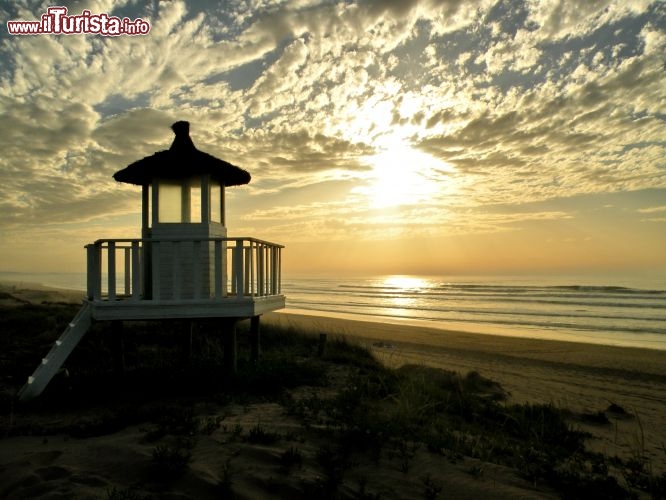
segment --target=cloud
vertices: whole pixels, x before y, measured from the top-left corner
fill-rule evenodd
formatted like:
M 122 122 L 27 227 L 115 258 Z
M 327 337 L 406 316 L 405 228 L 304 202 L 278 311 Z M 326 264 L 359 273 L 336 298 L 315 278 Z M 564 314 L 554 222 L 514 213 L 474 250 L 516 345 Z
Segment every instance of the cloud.
M 665 11 L 660 2 L 574 1 L 404 0 L 337 2 L 320 0 L 229 2 L 215 10 L 189 0 L 144 5 L 106 1 L 68 4 L 73 12 L 87 6 L 93 12 L 128 12 L 151 22 L 151 33 L 144 37 L 47 36 L 11 37 L 3 33 L 0 48 L 0 148 L 0 208 L 12 215 L 0 221 L 0 227 L 11 228 L 125 216 L 138 210 L 135 191 L 116 184 L 109 176 L 129 163 L 171 145 L 171 122 L 184 118 L 192 123 L 192 137 L 199 148 L 250 170 L 254 181 L 241 193 L 254 204 L 237 220 L 245 226 L 301 239 L 355 234 L 379 236 L 390 220 L 404 234 L 502 230 L 519 225 L 521 218 L 483 214 L 478 207 L 502 203 L 522 204 L 581 194 L 666 187 L 663 66 Z M 390 163 L 390 152 L 396 145 L 412 149 L 451 169 L 430 169 L 427 177 L 434 187 L 424 205 L 405 207 L 389 215 L 374 213 L 363 189 L 380 170 L 372 158 Z M 2 13 L 2 18 L 37 18 L 45 10 L 25 1 Z M 531 221 L 563 217 L 558 211 L 538 211 Z M 417 160 L 401 165 L 407 174 L 424 171 Z M 340 200 L 322 199 L 327 186 Z
M 537 26 L 541 37 L 548 39 L 560 39 L 573 36 L 580 36 L 596 29 L 600 26 L 613 23 L 626 17 L 631 17 L 644 12 L 657 3 L 650 0 L 640 0 L 629 2 L 624 2 L 620 0 L 591 0 L 581 3 L 563 0 L 527 0 L 527 5 L 530 13 L 529 20 Z
M 649 213 L 666 212 L 666 204 L 665 206 L 661 206 L 653 207 L 638 209 L 639 214 L 640 213 Z

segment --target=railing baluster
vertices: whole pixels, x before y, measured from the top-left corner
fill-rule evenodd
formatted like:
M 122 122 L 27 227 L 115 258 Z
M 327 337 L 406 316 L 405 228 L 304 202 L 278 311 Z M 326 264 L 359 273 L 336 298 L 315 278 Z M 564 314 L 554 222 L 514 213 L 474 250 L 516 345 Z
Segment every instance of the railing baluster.
M 161 256 L 160 258 L 161 244 L 157 241 L 151 242 L 152 264 L 152 289 L 153 299 L 157 301 L 161 300 L 161 287 L 160 264 Z
M 231 294 L 237 298 L 274 296 L 282 294 L 282 246 L 251 238 L 211 238 L 184 240 L 174 238 L 154 239 L 138 239 L 99 240 L 86 246 L 87 269 L 86 298 L 92 301 L 104 300 L 115 301 L 129 297 L 132 301 L 147 300 L 166 300 L 184 301 L 208 299 L 220 300 Z M 118 280 L 118 266 L 124 267 L 124 279 Z M 124 266 L 118 261 L 118 251 L 122 251 Z M 107 278 L 102 277 L 105 270 L 108 274 Z
M 271 253 L 271 295 L 275 295 L 276 285 L 277 277 L 275 273 L 276 266 L 277 262 L 275 260 L 275 247 L 271 247 L 270 251 Z
M 116 243 L 113 241 L 109 241 L 108 246 L 107 264 L 108 282 L 108 299 L 111 301 L 116 300 L 116 253 L 115 255 L 116 247 Z
M 265 266 L 265 279 L 264 283 L 265 283 L 264 295 L 268 295 L 270 287 L 270 260 L 269 256 L 270 248 L 267 244 L 264 248 Z
M 131 246 L 132 286 L 131 295 L 132 293 L 132 300 L 137 301 L 141 299 L 141 274 L 142 276 L 139 241 L 132 241 Z
M 258 276 L 257 293 L 258 296 L 263 296 L 264 292 L 264 270 L 263 245 L 259 243 L 257 245 L 257 268 L 258 266 L 257 273 Z
M 263 244 L 262 249 L 262 258 L 264 263 L 263 265 L 264 273 L 264 278 L 263 282 L 264 284 L 262 292 L 262 296 L 268 295 L 269 277 L 269 269 L 268 250 L 268 246 Z
M 243 240 L 237 240 L 232 257 L 232 270 L 233 276 L 232 280 L 236 288 L 235 290 L 237 298 L 242 298 L 244 293 L 243 284 Z
M 101 266 L 102 258 L 102 244 L 94 244 L 94 265 L 95 269 L 94 282 L 94 300 L 101 300 L 102 294 L 102 270 Z
M 215 240 L 214 245 L 214 257 L 215 261 L 214 268 L 215 294 L 215 298 L 219 299 L 226 295 L 226 289 L 223 291 L 223 271 L 226 267 L 226 256 L 223 255 L 222 244 L 222 240 Z
M 131 271 L 130 267 L 131 261 L 130 247 L 124 247 L 124 295 L 129 297 L 130 293 L 130 285 Z
M 249 294 L 251 289 L 250 280 L 251 249 L 248 245 L 248 247 L 243 246 L 244 262 L 244 291 Z
M 87 287 L 86 298 L 90 300 L 94 299 L 95 281 L 95 277 L 97 273 L 97 269 L 95 267 L 95 247 L 92 243 L 85 246 L 87 255 Z
M 250 241 L 250 290 L 249 289 L 250 296 L 255 296 L 256 292 L 256 288 L 255 279 L 256 275 L 255 271 L 256 259 L 256 242 Z
M 278 283 L 277 294 L 281 294 L 282 290 L 281 285 L 281 279 L 282 275 L 281 270 L 282 250 L 279 246 L 277 249 L 278 255 Z

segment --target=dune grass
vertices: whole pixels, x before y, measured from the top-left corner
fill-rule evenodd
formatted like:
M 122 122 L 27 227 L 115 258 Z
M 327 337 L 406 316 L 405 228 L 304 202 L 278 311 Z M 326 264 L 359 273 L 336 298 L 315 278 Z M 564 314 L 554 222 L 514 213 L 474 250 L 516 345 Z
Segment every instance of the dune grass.
M 66 370 L 36 402 L 18 407 L 13 395 L 75 311 L 66 305 L 21 306 L 2 310 L 0 348 L 4 355 L 1 374 L 4 435 L 67 433 L 78 438 L 111 433 L 132 424 L 144 425 L 146 442 L 154 443 L 153 467 L 157 476 L 171 477 L 186 471 L 196 438 L 219 430 L 223 417 L 196 415 L 193 402 L 212 401 L 223 405 L 264 401 L 279 402 L 287 412 L 323 441 L 312 458 L 321 471 L 321 480 L 306 487 L 306 494 L 334 495 L 358 461 L 390 461 L 402 474 L 410 472 L 415 455 L 424 451 L 451 460 L 476 459 L 469 476 L 478 478 L 484 474 L 484 464 L 498 464 L 516 469 L 533 484 L 544 484 L 566 497 L 602 496 L 608 498 L 629 498 L 639 491 L 660 498 L 666 497 L 666 475 L 652 475 L 649 461 L 639 453 L 630 461 L 589 452 L 584 445 L 587 435 L 576 428 L 567 410 L 544 404 L 509 404 L 500 385 L 475 372 L 463 374 L 410 364 L 394 370 L 381 364 L 369 350 L 338 335 L 329 335 L 324 356 L 318 356 L 319 333 L 272 326 L 262 326 L 262 359 L 258 365 L 249 361 L 248 326 L 243 323 L 238 326 L 239 357 L 237 374 L 229 375 L 224 365 L 222 344 L 216 322 L 202 322 L 194 326 L 185 321 L 127 323 L 124 332 L 126 371 L 115 373 L 112 358 L 112 331 L 108 325 L 96 325 L 67 363 Z M 284 437 L 258 424 L 246 430 L 239 425 L 228 430 L 229 439 L 262 445 L 278 444 Z M 37 416 L 67 408 L 83 409 L 81 416 L 62 424 L 27 417 L 17 424 L 12 413 Z M 285 472 L 301 466 L 308 458 L 302 448 L 291 443 L 278 458 Z M 443 486 L 430 476 L 421 477 L 424 498 L 437 498 Z M 113 489 L 108 498 L 139 498 L 139 492 Z M 220 479 L 221 489 L 230 494 L 233 479 L 230 471 Z M 361 481 L 356 494 L 360 498 L 374 498 Z M 588 417 L 602 425 L 605 410 Z M 292 389 L 310 388 L 297 394 Z M 619 412 L 622 408 L 610 408 L 605 411 Z

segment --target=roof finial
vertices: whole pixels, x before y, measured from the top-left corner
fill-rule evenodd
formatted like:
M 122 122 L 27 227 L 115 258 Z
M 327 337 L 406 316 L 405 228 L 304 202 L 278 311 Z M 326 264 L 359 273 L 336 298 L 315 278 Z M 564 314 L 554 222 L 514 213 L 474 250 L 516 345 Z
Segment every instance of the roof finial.
M 170 126 L 175 134 L 174 140 L 170 148 L 172 150 L 177 150 L 196 149 L 192 140 L 189 135 L 189 125 L 190 125 L 188 121 L 177 121 Z

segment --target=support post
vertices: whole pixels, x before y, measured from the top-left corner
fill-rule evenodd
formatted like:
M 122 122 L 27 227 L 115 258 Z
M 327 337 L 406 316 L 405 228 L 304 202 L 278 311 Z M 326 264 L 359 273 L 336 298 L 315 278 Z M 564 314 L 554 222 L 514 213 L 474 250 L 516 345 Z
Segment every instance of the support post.
M 237 370 L 237 353 L 236 330 L 236 319 L 233 318 L 223 322 L 224 329 L 223 333 L 224 345 L 224 363 L 227 374 L 235 374 Z
M 259 362 L 261 354 L 260 345 L 260 315 L 251 317 L 250 323 L 250 332 L 251 352 L 250 361 L 255 364 Z

